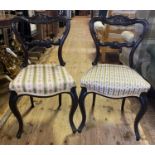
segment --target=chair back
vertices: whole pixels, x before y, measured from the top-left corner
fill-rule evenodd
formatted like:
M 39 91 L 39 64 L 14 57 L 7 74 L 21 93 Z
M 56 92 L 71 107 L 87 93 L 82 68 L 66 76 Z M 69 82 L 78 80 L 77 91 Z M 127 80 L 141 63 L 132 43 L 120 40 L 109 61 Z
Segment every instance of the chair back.
M 31 47 L 36 46 L 42 47 L 49 48 L 53 45 L 59 46 L 58 49 L 58 57 L 60 65 L 64 66 L 65 64 L 65 63 L 62 57 L 62 49 L 65 41 L 67 37 L 70 30 L 70 20 L 62 16 L 59 16 L 53 17 L 40 14 L 38 14 L 38 15 L 27 18 L 23 16 L 15 17 L 12 22 L 12 29 L 16 37 L 16 38 L 21 45 L 21 47 L 24 53 L 24 60 L 23 65 L 25 68 L 28 64 L 28 60 L 29 56 L 28 51 Z M 54 42 L 52 34 L 50 39 L 50 37 L 46 39 L 46 38 L 42 40 L 33 39 L 32 41 L 27 41 L 23 35 L 19 30 L 19 24 L 24 23 L 22 22 L 30 24 L 37 24 L 35 25 L 42 24 L 46 24 L 44 25 L 51 24 L 57 22 L 63 22 L 65 25 L 65 29 L 63 32 L 61 37 L 55 41 Z
M 145 35 L 148 30 L 149 25 L 147 21 L 144 19 L 136 19 L 138 18 L 131 19 L 125 16 L 119 15 L 115 15 L 117 16 L 111 16 L 106 18 L 104 17 L 95 17 L 91 19 L 89 25 L 91 34 L 95 44 L 96 48 L 96 55 L 95 59 L 93 63 L 93 65 L 96 65 L 98 61 L 100 53 L 100 47 L 104 47 L 107 46 L 114 49 L 120 49 L 121 52 L 123 47 L 129 48 L 131 49 L 129 57 L 129 64 L 132 69 L 133 67 L 133 59 L 134 53 L 136 49 L 143 39 Z M 142 31 L 136 39 L 131 42 L 126 41 L 120 42 L 116 41 L 108 42 L 101 42 L 97 37 L 94 26 L 95 21 L 96 22 L 98 21 L 102 22 L 103 26 L 104 24 L 108 25 L 117 26 L 121 26 L 125 27 L 137 24 L 141 24 L 143 26 L 143 30 Z

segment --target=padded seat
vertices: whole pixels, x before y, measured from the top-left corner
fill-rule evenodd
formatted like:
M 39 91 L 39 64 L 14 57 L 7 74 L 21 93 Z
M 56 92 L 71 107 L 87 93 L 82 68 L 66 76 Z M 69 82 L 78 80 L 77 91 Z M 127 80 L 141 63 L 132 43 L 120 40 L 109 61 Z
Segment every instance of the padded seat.
M 15 79 L 11 82 L 9 86 L 10 90 L 14 91 L 19 95 L 24 94 L 39 96 L 48 96 L 52 95 L 56 93 L 65 92 L 70 92 L 70 89 L 75 86 L 75 83 L 71 75 L 66 71 L 65 67 L 59 65 L 53 64 L 38 64 L 36 65 L 30 65 L 23 69 L 21 71 Z
M 87 88 L 87 91 L 90 92 L 95 92 L 108 97 L 117 98 L 125 97 L 130 96 L 135 96 L 139 97 L 142 92 L 147 92 L 150 88 L 150 84 L 145 80 L 135 71 L 127 66 L 123 65 L 103 64 L 97 64 L 99 65 L 93 67 L 82 77 L 81 82 L 81 87 L 83 87 Z

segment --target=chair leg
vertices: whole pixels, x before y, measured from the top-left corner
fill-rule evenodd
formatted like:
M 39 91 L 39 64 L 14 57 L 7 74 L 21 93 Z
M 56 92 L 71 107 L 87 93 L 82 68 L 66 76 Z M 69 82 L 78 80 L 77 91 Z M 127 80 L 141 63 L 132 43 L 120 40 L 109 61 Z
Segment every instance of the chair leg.
M 134 129 L 136 137 L 137 142 L 139 139 L 140 141 L 140 136 L 138 128 L 138 125 L 143 116 L 147 110 L 147 103 L 148 105 L 147 94 L 145 93 L 143 93 L 141 94 L 139 100 L 140 98 L 140 102 L 141 106 L 139 111 L 135 119 L 134 125 Z
M 123 98 L 121 107 L 121 111 L 123 114 L 124 110 L 124 107 L 126 98 Z
M 76 90 L 76 87 L 72 87 L 74 88 L 71 88 L 71 92 L 70 93 L 72 101 L 72 104 L 69 116 L 70 125 L 72 129 L 73 133 L 76 133 L 77 129 L 76 128 L 73 120 L 74 114 L 77 108 L 78 104 L 78 98 Z
M 34 108 L 34 103 L 33 98 L 34 97 L 30 96 L 31 106 L 31 108 Z
M 96 98 L 96 93 L 93 93 L 93 98 L 92 107 L 92 111 L 94 111 L 95 104 Z
M 86 116 L 85 105 L 83 104 L 85 104 L 84 100 L 85 102 L 85 98 L 87 95 L 87 89 L 83 87 L 82 88 L 79 99 L 79 104 L 82 116 L 82 120 L 80 125 L 78 129 L 79 134 L 80 133 L 84 127 L 85 125 L 86 120 Z
M 16 92 L 12 91 L 11 92 L 9 102 L 9 106 L 12 112 L 18 121 L 19 125 L 19 127 L 18 131 L 16 135 L 17 138 L 20 138 L 23 131 L 23 122 L 22 117 L 18 109 L 17 104 L 18 97 Z
M 59 96 L 59 104 L 57 108 L 57 110 L 60 110 L 60 108 L 62 104 L 62 94 L 57 95 Z

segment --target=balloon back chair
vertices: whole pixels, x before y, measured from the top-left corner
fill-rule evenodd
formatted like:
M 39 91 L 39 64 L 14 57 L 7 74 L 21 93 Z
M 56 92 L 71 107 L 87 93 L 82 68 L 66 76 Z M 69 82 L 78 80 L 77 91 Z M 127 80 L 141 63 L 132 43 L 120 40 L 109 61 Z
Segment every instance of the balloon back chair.
M 95 104 L 96 94 L 106 97 L 116 99 L 122 99 L 122 103 L 121 110 L 123 113 L 124 109 L 125 99 L 128 97 L 134 97 L 139 98 L 140 102 L 140 109 L 135 119 L 134 124 L 134 129 L 136 137 L 136 140 L 139 140 L 140 138 L 138 127 L 139 122 L 145 113 L 147 109 L 147 103 L 148 105 L 147 97 L 147 93 L 150 89 L 150 85 L 141 75 L 137 73 L 134 69 L 133 61 L 134 53 L 136 49 L 143 39 L 148 29 L 148 21 L 141 19 L 130 19 L 127 17 L 119 15 L 115 15 L 117 16 L 112 16 L 107 18 L 99 17 L 95 17 L 91 19 L 89 25 L 90 27 L 90 31 L 96 47 L 96 55 L 95 59 L 92 64 L 95 65 L 85 73 L 81 79 L 81 91 L 80 95 L 79 100 L 80 109 L 82 114 L 82 120 L 77 132 L 81 132 L 85 125 L 86 120 L 85 103 L 85 98 L 88 94 L 93 93 L 92 110 Z M 143 26 L 143 30 L 139 36 L 131 42 L 125 41 L 120 42 L 116 41 L 112 42 L 101 42 L 99 41 L 95 32 L 94 25 L 95 21 L 99 21 L 104 24 L 108 24 L 114 26 L 133 26 L 136 24 L 140 24 Z M 120 53 L 122 49 L 124 47 L 131 49 L 129 57 L 129 62 L 130 66 L 128 66 L 117 64 L 97 64 L 100 54 L 100 47 L 104 47 L 106 46 L 115 49 L 119 49 Z
M 13 19 L 12 25 L 12 29 L 18 41 L 21 45 L 22 49 L 24 52 L 24 57 L 23 68 L 13 81 L 10 83 L 9 88 L 11 92 L 10 95 L 9 105 L 12 112 L 15 116 L 19 124 L 19 128 L 16 137 L 20 138 L 23 131 L 23 122 L 22 117 L 18 109 L 17 105 L 17 101 L 19 97 L 26 95 L 30 97 L 32 107 L 34 107 L 33 98 L 34 97 L 44 98 L 51 97 L 58 95 L 59 99 L 59 103 L 58 110 L 61 105 L 62 93 L 66 93 L 70 95 L 72 100 L 72 104 L 69 116 L 70 125 L 74 134 L 76 132 L 76 128 L 73 121 L 73 115 L 77 107 L 78 103 L 78 95 L 77 97 L 75 82 L 72 77 L 67 71 L 64 67 L 65 63 L 62 57 L 62 48 L 70 30 L 70 21 L 64 17 L 60 16 L 55 17 L 51 17 L 43 15 L 38 15 L 30 18 L 21 17 L 17 17 Z M 26 22 L 32 24 L 50 24 L 54 22 L 58 22 L 63 21 L 66 25 L 65 29 L 62 35 L 58 40 L 54 41 L 52 39 L 38 40 L 33 40 L 28 42 L 23 39 L 24 38 L 19 31 L 18 26 L 20 22 Z M 28 49 L 34 46 L 49 48 L 53 45 L 58 46 L 58 58 L 61 65 L 53 64 L 37 64 L 33 65 L 29 64 L 28 58 Z

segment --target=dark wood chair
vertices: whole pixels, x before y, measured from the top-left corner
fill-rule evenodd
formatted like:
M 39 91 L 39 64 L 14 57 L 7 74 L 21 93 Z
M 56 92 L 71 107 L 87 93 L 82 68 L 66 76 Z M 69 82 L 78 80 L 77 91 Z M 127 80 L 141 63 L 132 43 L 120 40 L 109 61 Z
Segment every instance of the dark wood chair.
M 93 109 L 95 104 L 96 94 L 106 97 L 115 99 L 118 98 L 122 98 L 122 105 L 121 110 L 123 113 L 124 109 L 125 99 L 128 97 L 137 97 L 140 101 L 140 109 L 135 119 L 134 125 L 134 129 L 136 137 L 136 140 L 139 140 L 140 138 L 138 127 L 139 122 L 145 113 L 147 109 L 147 103 L 148 105 L 147 97 L 147 93 L 150 88 L 150 84 L 139 74 L 134 70 L 133 60 L 134 54 L 136 49 L 143 39 L 148 29 L 148 21 L 141 19 L 130 19 L 127 17 L 119 15 L 115 15 L 117 16 L 112 16 L 108 18 L 96 17 L 92 18 L 89 23 L 90 31 L 96 47 L 96 55 L 95 59 L 93 63 L 94 66 L 86 72 L 84 76 L 81 79 L 81 91 L 79 99 L 79 103 L 82 115 L 82 121 L 78 129 L 78 132 L 81 132 L 84 126 L 86 121 L 85 102 L 85 98 L 89 93 L 93 94 L 92 109 Z M 126 41 L 124 42 L 116 42 L 118 41 L 110 42 L 100 42 L 97 38 L 94 28 L 94 22 L 101 21 L 103 24 L 119 26 L 130 26 L 136 24 L 140 24 L 143 26 L 143 30 L 141 34 L 131 42 Z M 100 53 L 100 47 L 104 47 L 107 46 L 114 49 L 119 49 L 120 53 L 123 47 L 130 48 L 131 50 L 130 54 L 129 61 L 130 66 L 121 65 L 113 64 L 97 64 L 99 59 Z
M 12 25 L 12 29 L 18 41 L 21 45 L 22 49 L 24 52 L 24 57 L 23 68 L 14 80 L 10 83 L 9 87 L 10 91 L 10 96 L 9 105 L 12 112 L 15 116 L 19 124 L 19 128 L 16 137 L 20 138 L 23 131 L 23 122 L 22 117 L 19 111 L 17 106 L 17 102 L 18 98 L 25 95 L 30 96 L 30 100 L 33 108 L 34 107 L 33 98 L 34 97 L 44 98 L 51 97 L 58 95 L 59 97 L 59 103 L 58 110 L 61 106 L 62 93 L 66 93 L 70 95 L 72 100 L 72 104 L 69 116 L 70 125 L 74 134 L 76 132 L 76 128 L 73 121 L 73 116 L 76 109 L 78 105 L 78 97 L 76 91 L 76 87 L 75 82 L 71 75 L 67 71 L 64 67 L 65 63 L 62 57 L 62 48 L 70 30 L 70 20 L 60 16 L 54 17 L 50 17 L 43 15 L 38 15 L 30 18 L 21 17 L 17 17 L 13 19 Z M 24 40 L 22 36 L 18 30 L 18 26 L 19 22 L 25 22 L 33 24 L 50 24 L 54 22 L 58 22 L 62 21 L 66 23 L 66 26 L 62 36 L 58 40 L 54 41 L 52 39 L 42 40 L 34 40 L 30 42 Z M 37 46 L 42 47 L 49 48 L 53 45 L 58 46 L 58 58 L 61 65 L 53 64 L 42 64 L 28 65 L 28 49 L 32 46 Z

